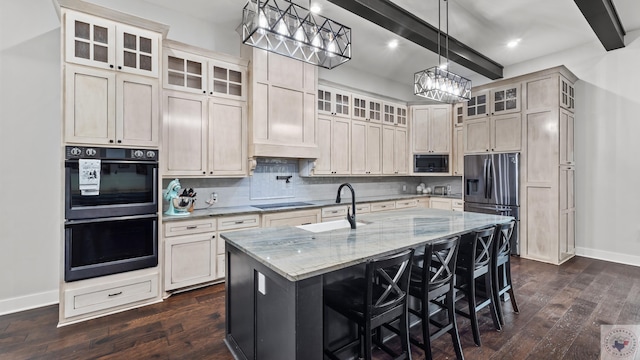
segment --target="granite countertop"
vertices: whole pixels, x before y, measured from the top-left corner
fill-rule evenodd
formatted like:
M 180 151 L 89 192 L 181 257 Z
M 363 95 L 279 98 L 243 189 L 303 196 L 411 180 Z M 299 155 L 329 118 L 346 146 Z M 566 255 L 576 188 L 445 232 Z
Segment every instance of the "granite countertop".
M 254 213 L 263 214 L 263 213 L 287 211 L 319 208 L 336 205 L 351 205 L 351 195 L 345 195 L 340 204 L 336 204 L 334 199 L 306 201 L 300 201 L 296 200 L 295 202 L 303 202 L 309 205 L 303 205 L 291 206 L 267 209 L 262 209 L 249 205 L 226 207 L 217 207 L 213 206 L 208 208 L 195 210 L 187 216 L 162 215 L 162 221 L 172 221 L 194 219 L 206 217 L 233 215 L 238 215 Z M 388 195 L 361 197 L 356 196 L 356 204 L 384 201 L 390 201 L 417 198 L 428 198 L 432 197 L 456 199 L 462 199 L 462 194 L 438 195 L 399 194 L 397 195 Z M 285 203 L 290 201 L 281 201 Z
M 416 247 L 429 241 L 460 234 L 496 224 L 510 221 L 512 217 L 424 208 L 410 208 L 378 213 L 362 214 L 357 217 L 358 222 L 366 222 L 355 230 L 345 228 L 316 233 L 297 227 L 261 228 L 224 233 L 220 234 L 226 241 L 270 268 L 290 281 L 297 281 L 361 263 L 372 257 L 381 256 L 412 247 Z

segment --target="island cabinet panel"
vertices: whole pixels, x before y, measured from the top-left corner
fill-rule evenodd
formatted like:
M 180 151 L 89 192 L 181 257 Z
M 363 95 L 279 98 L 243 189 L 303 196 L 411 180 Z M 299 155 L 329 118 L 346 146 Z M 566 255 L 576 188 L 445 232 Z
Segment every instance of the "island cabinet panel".
M 229 273 L 234 275 L 228 279 L 226 290 L 227 331 L 226 344 L 237 359 L 293 359 L 318 360 L 323 359 L 323 337 L 317 335 L 323 321 L 322 302 L 322 277 L 318 276 L 295 282 L 289 281 L 259 262 L 248 256 L 234 246 L 227 244 L 227 263 Z
M 263 215 L 262 220 L 262 226 L 265 227 L 292 226 L 297 226 L 321 222 L 321 213 L 320 209 L 313 209 L 311 210 L 303 210 L 280 212 L 271 213 Z

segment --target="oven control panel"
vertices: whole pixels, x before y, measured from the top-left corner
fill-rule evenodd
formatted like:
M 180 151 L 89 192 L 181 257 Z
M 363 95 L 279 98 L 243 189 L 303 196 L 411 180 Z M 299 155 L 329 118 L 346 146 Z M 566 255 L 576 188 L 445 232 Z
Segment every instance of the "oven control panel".
M 108 159 L 129 160 L 158 161 L 158 150 L 150 149 L 135 149 L 113 148 L 92 147 L 76 146 L 66 146 L 65 151 L 65 159 L 69 160 L 72 159 Z

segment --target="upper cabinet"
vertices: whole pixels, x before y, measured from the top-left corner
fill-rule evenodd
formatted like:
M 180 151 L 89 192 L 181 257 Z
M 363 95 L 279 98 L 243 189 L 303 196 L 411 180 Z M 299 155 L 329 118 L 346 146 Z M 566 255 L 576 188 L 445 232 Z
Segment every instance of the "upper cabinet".
M 413 153 L 435 153 L 448 154 L 451 150 L 451 140 L 452 136 L 451 123 L 451 105 L 426 105 L 424 106 L 416 106 L 412 107 L 412 147 Z
M 114 13 L 92 5 L 87 5 L 86 9 L 95 13 L 79 12 L 72 8 L 62 7 L 64 49 L 63 78 L 63 96 L 64 142 L 76 144 L 109 145 L 157 148 L 159 140 L 159 67 L 160 43 L 164 29 L 161 25 L 137 18 L 134 23 L 148 25 L 153 31 L 117 21 Z M 102 11 L 112 18 L 96 16 Z M 122 15 L 123 20 L 133 18 Z
M 318 114 L 331 115 L 347 118 L 351 118 L 351 94 L 345 91 L 338 89 L 325 86 L 318 86 L 317 101 L 317 108 Z
M 249 156 L 309 158 L 316 158 L 319 152 L 317 142 L 317 106 L 318 102 L 317 79 L 317 68 L 312 65 L 263 50 L 243 45 L 241 51 L 243 58 L 250 61 L 249 100 Z
M 165 47 L 163 52 L 164 56 L 163 67 L 164 71 L 163 84 L 164 88 L 240 100 L 245 100 L 247 91 L 246 66 L 237 59 L 229 59 L 229 56 L 221 54 L 212 54 L 208 56 L 203 56 L 169 47 Z M 174 42 L 167 41 L 165 42 L 174 46 L 181 46 Z M 216 55 L 222 59 L 215 58 Z
M 454 126 L 457 127 L 462 127 L 464 123 L 464 112 L 465 108 L 464 107 L 464 103 L 457 103 L 453 105 L 453 112 Z
M 360 120 L 365 121 L 378 122 L 378 123 L 382 121 L 382 101 L 377 99 L 365 96 L 358 94 L 352 94 L 352 109 L 351 116 L 352 120 Z
M 520 112 L 521 96 L 521 88 L 520 83 L 492 89 L 491 92 L 491 115 L 497 115 L 516 112 Z
M 383 124 L 388 125 L 402 126 L 407 127 L 407 107 L 404 105 L 384 102 L 383 107 L 382 120 Z
M 573 84 L 563 76 L 560 76 L 560 106 L 565 109 L 573 112 L 575 108 L 575 92 Z
M 67 11 L 65 21 L 65 61 L 73 63 L 106 69 L 111 69 L 139 75 L 158 77 L 159 64 L 158 59 L 161 34 L 90 15 L 73 11 Z
M 482 119 L 478 119 L 466 121 L 464 126 L 466 133 L 465 138 L 464 153 L 470 153 L 501 152 L 521 151 L 521 130 L 522 124 L 520 112 L 513 114 L 509 114 Z
M 488 115 L 490 111 L 489 104 L 489 90 L 484 90 L 482 91 L 478 91 L 476 92 L 472 91 L 472 95 L 470 99 L 466 103 L 466 119 L 471 119 L 480 117 L 484 117 Z

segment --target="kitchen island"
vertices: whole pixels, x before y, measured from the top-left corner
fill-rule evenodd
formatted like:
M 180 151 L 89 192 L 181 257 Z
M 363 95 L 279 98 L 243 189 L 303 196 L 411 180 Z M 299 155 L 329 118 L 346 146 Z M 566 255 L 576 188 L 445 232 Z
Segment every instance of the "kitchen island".
M 511 217 L 433 209 L 413 208 L 359 216 L 357 230 L 350 229 L 347 222 L 316 224 L 297 227 L 263 228 L 221 234 L 226 242 L 226 344 L 236 359 L 322 359 L 327 325 L 323 316 L 323 286 L 345 276 L 369 259 L 394 253 L 409 248 L 415 248 L 435 240 L 510 221 Z

